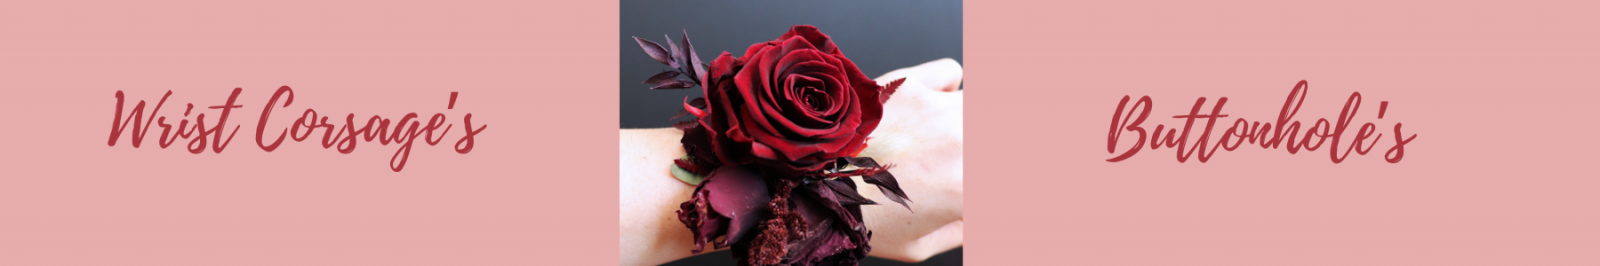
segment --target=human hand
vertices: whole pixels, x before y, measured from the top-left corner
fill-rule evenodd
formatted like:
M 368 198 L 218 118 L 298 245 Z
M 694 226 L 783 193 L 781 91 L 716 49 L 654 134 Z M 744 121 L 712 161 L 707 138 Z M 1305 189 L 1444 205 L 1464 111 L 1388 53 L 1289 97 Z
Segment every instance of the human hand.
M 856 179 L 862 195 L 884 204 L 874 208 L 862 208 L 867 227 L 875 232 L 871 242 L 873 249 L 869 255 L 908 262 L 916 262 L 963 245 L 963 93 L 960 89 L 963 71 L 959 63 L 949 58 L 892 71 L 877 79 L 880 85 L 903 77 L 907 79 L 885 104 L 884 116 L 868 143 L 868 147 L 860 156 L 873 158 L 881 164 L 893 164 L 891 171 L 912 201 L 910 212 L 887 201 L 879 190 Z

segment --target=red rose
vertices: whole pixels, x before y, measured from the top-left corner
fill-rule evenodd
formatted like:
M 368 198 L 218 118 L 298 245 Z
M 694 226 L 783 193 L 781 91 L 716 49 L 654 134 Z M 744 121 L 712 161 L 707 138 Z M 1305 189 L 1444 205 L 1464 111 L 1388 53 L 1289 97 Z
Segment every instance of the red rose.
M 733 255 L 743 265 L 853 265 L 870 251 L 871 232 L 865 228 L 859 206 L 878 204 L 857 194 L 853 175 L 879 187 L 889 199 L 908 208 L 906 196 L 886 167 L 878 165 L 873 159 L 853 156 L 866 147 L 865 139 L 876 128 L 883 113 L 883 104 L 903 79 L 881 86 L 864 75 L 834 44 L 829 37 L 810 25 L 795 26 L 778 39 L 752 45 L 741 59 L 724 51 L 708 65 L 701 65 L 685 33 L 681 49 L 669 40 L 667 47 L 636 37 L 642 48 L 656 60 L 673 68 L 645 80 L 654 89 L 680 89 L 701 85 L 705 97 L 686 101 L 679 117 L 692 114 L 694 118 L 674 125 L 685 132 L 681 141 L 690 156 L 673 162 L 684 171 L 704 176 L 689 201 L 679 204 L 678 219 L 693 232 L 697 254 L 710 242 L 717 248 L 731 247 Z
M 720 164 L 735 165 L 754 163 L 768 166 L 786 176 L 796 176 L 821 170 L 836 158 L 852 156 L 864 148 L 866 137 L 876 128 L 883 113 L 883 103 L 891 92 L 866 76 L 835 45 L 828 36 L 808 24 L 793 27 L 778 39 L 753 45 L 747 50 L 743 58 L 736 58 L 725 52 L 712 61 L 703 78 L 707 110 L 693 110 L 705 113 L 698 120 Z

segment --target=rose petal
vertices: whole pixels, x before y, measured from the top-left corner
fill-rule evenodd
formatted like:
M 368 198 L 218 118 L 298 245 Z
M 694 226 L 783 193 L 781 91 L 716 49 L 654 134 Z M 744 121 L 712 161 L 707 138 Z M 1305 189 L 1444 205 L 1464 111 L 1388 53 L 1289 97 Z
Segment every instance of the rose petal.
M 710 67 L 706 69 L 707 72 L 703 72 L 705 76 L 705 82 L 712 82 L 727 76 L 734 74 L 733 68 L 736 60 L 729 52 L 721 52 L 711 63 Z
M 780 39 L 786 39 L 793 36 L 800 36 L 806 39 L 818 50 L 827 53 L 832 54 L 843 55 L 831 40 L 831 37 L 822 33 L 816 27 L 809 25 L 797 25 L 790 28 L 790 31 L 785 33 Z
M 768 212 L 767 203 L 771 199 L 763 177 L 755 171 L 741 166 L 722 166 L 710 173 L 703 185 L 710 194 L 710 208 L 724 217 L 730 217 L 725 243 L 718 243 L 717 248 L 725 247 L 726 243 L 738 242 L 750 232 L 754 231 L 756 223 L 764 219 Z
M 858 136 L 866 136 L 871 134 L 878 125 L 883 113 L 883 101 L 864 100 L 867 99 L 881 99 L 882 88 L 876 84 L 876 82 L 866 77 L 848 58 L 840 57 L 847 74 L 848 81 L 851 85 L 857 94 L 861 123 L 857 130 Z
M 681 129 L 684 133 L 680 141 L 688 154 L 689 162 L 693 164 L 695 169 L 689 169 L 696 174 L 705 175 L 714 170 L 722 165 L 716 156 L 714 148 L 711 143 L 711 139 L 710 131 L 697 121 L 701 119 L 690 119 L 679 123 L 688 122 L 688 125 L 684 125 Z
M 834 122 L 824 118 L 825 112 L 831 109 L 838 109 L 832 98 L 824 91 L 828 85 L 824 80 L 803 75 L 789 75 L 785 82 L 787 86 L 784 90 L 784 99 L 792 107 L 789 111 L 782 114 L 784 118 L 788 118 L 803 129 L 828 129 L 813 131 L 817 133 L 807 136 L 806 132 L 801 132 L 802 137 L 811 137 L 817 135 L 829 133 L 839 130 L 832 126 Z M 816 102 L 811 102 L 812 98 L 820 99 Z M 816 110 L 823 107 L 823 110 Z
M 704 190 L 706 184 L 703 180 L 693 193 L 690 200 L 680 204 L 680 210 L 676 211 L 679 221 L 685 224 L 691 231 L 695 246 L 691 253 L 698 254 L 703 250 L 706 243 L 719 236 L 725 235 L 725 229 L 722 225 L 728 220 L 712 211 L 709 202 L 709 191 Z
M 785 69 L 785 75 L 798 75 L 821 81 L 826 85 L 824 87 L 832 103 L 826 111 L 822 111 L 818 117 L 829 116 L 837 113 L 844 107 L 843 103 L 847 102 L 846 97 L 854 97 L 854 93 L 849 93 L 849 88 L 847 83 L 840 82 L 844 76 L 844 72 L 823 60 L 828 56 L 812 51 L 791 53 L 778 63 L 792 65 Z M 791 110 L 785 114 L 802 113 L 797 110 Z
M 683 106 L 683 110 L 688 112 L 693 115 L 697 117 L 703 117 L 707 116 L 707 112 L 703 110 L 692 105 L 690 100 L 689 100 L 686 95 Z
M 764 144 L 755 141 L 752 145 L 752 154 L 760 158 L 770 160 L 782 160 L 770 147 Z
M 688 101 L 689 107 L 694 107 L 703 110 L 707 107 L 706 99 L 702 97 Z M 675 120 L 691 114 L 687 109 L 679 109 L 681 110 L 668 120 Z
M 805 62 L 798 64 L 791 69 L 796 71 L 790 73 L 806 73 L 804 74 L 796 74 L 820 80 L 824 85 L 824 93 L 831 97 L 829 109 L 819 111 L 817 117 L 826 118 L 831 118 L 829 122 L 837 122 L 837 115 L 846 108 L 842 103 L 847 102 L 847 97 L 855 97 L 855 94 L 850 92 L 847 83 L 841 82 L 838 75 L 830 75 L 822 74 L 826 71 L 836 68 L 832 66 L 821 62 Z
M 775 69 L 776 61 L 780 59 L 784 53 L 783 49 L 777 46 L 773 46 L 762 50 L 758 58 L 752 58 L 750 62 L 756 64 L 753 68 L 758 71 L 753 72 L 758 83 L 751 87 L 741 87 L 741 90 L 748 92 L 757 99 L 763 101 L 749 101 L 763 107 L 780 108 L 773 95 L 773 91 L 780 87 L 777 80 L 777 70 Z M 778 131 L 773 131 L 775 135 Z M 763 120 L 767 117 L 761 117 Z
M 810 41 L 803 37 L 799 36 L 796 36 L 783 39 L 782 50 L 781 54 L 787 54 L 795 51 L 808 50 L 817 50 L 816 46 L 811 43 Z

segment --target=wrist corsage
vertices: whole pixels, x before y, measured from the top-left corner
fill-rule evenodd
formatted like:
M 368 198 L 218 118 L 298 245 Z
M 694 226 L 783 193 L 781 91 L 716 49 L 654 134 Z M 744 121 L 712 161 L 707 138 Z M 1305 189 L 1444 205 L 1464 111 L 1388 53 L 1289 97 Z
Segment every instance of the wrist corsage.
M 862 73 L 827 36 L 812 26 L 799 24 L 776 39 L 751 45 L 740 58 L 724 51 L 706 64 L 698 58 L 685 31 L 681 47 L 667 38 L 665 47 L 649 40 L 634 38 L 651 58 L 672 68 L 644 80 L 655 89 L 703 88 L 703 97 L 684 100 L 683 109 L 672 119 L 693 116 L 673 125 L 684 132 L 681 142 L 689 155 L 672 162 L 672 175 L 698 188 L 677 211 L 679 220 L 693 233 L 696 255 L 704 250 L 708 242 L 715 248 L 732 247 L 732 256 L 742 265 L 854 265 L 870 251 L 871 232 L 864 224 L 860 206 L 878 204 L 858 194 L 854 177 L 878 187 L 888 199 L 909 209 L 909 200 L 889 171 L 890 167 L 860 155 L 883 115 L 883 105 L 904 79 L 881 85 Z

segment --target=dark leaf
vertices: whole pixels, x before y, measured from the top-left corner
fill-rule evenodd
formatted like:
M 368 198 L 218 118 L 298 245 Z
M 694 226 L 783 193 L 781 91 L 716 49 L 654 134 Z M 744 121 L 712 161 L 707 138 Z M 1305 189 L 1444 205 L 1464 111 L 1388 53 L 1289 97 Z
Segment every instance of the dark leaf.
M 879 171 L 872 174 L 863 176 L 863 180 L 867 183 L 876 185 L 884 195 L 892 201 L 900 204 L 910 210 L 911 210 L 908 204 L 911 200 L 899 186 L 896 180 L 889 171 Z
M 822 262 L 827 258 L 839 256 L 862 258 L 870 251 L 870 235 L 861 224 L 860 205 L 838 205 L 820 197 L 807 197 L 813 195 L 797 196 L 791 198 L 797 208 L 796 209 L 804 218 L 808 226 L 805 238 L 789 247 L 789 251 L 783 262 L 798 265 L 835 265 Z M 841 206 L 845 211 L 840 213 L 839 208 L 827 205 Z M 853 265 L 853 263 L 847 263 L 843 265 Z M 811 193 L 796 193 L 799 195 Z
M 876 163 L 874 159 L 867 157 L 844 157 L 839 159 L 845 161 L 849 165 L 861 168 L 880 168 L 880 165 Z
M 854 206 L 859 207 L 859 204 L 845 204 L 846 200 L 842 199 L 830 186 L 825 184 L 834 180 L 822 180 L 822 181 L 801 186 L 802 190 L 809 192 L 810 196 L 824 207 L 832 210 L 837 217 L 841 217 L 847 224 L 847 228 L 857 229 L 861 225 L 859 216 L 853 214 L 847 207 Z
M 680 111 L 676 113 L 673 117 L 669 118 L 669 121 L 674 120 L 690 115 L 690 114 L 687 109 L 680 109 Z
M 851 165 L 864 169 L 855 171 L 860 173 L 864 182 L 876 185 L 885 196 L 891 200 L 904 206 L 909 210 L 911 209 L 908 204 L 911 200 L 899 186 L 897 181 L 891 173 L 878 164 L 873 159 L 864 157 L 846 157 L 840 159 L 847 162 Z M 869 169 L 877 169 L 875 171 Z
M 690 118 L 692 119 L 676 122 L 673 124 L 674 128 L 685 131 L 691 130 L 698 126 L 698 118 Z
M 662 64 L 666 64 L 674 68 L 678 68 L 678 66 L 671 58 L 671 53 L 660 46 L 660 45 L 654 42 L 637 37 L 633 37 L 648 55 Z
M 664 34 L 665 41 L 668 45 L 668 49 L 672 62 L 671 67 L 676 68 L 680 68 L 683 63 L 686 62 L 683 58 L 683 54 L 675 44 L 674 42 L 670 40 L 670 36 Z
M 859 194 L 855 188 L 851 186 L 847 186 L 846 183 L 853 183 L 852 179 L 848 177 L 841 177 L 835 179 L 822 181 L 821 184 L 830 189 L 837 194 L 840 203 L 845 204 L 868 205 L 876 205 L 877 203 L 866 198 Z
M 654 86 L 659 86 L 667 84 L 675 83 L 676 77 L 682 73 L 674 70 L 668 70 L 663 72 L 656 74 L 650 77 L 641 83 L 650 84 Z
M 880 103 L 885 103 L 890 97 L 904 82 L 907 78 L 901 78 L 896 80 L 892 81 L 885 85 L 884 89 L 880 91 L 879 98 Z
M 697 54 L 692 47 L 692 45 L 685 29 L 684 31 L 683 40 L 683 48 L 688 56 L 688 61 L 685 61 L 692 66 L 688 70 L 693 72 L 688 73 L 691 79 L 692 79 L 699 83 L 704 83 L 704 79 L 703 75 L 706 75 L 705 64 L 701 62 Z
M 689 102 L 690 105 L 697 108 L 701 108 L 703 109 L 707 107 L 707 102 L 705 98 L 701 97 L 697 97 Z
M 696 86 L 695 82 L 688 80 L 671 80 L 664 84 L 660 84 L 653 87 L 650 89 L 678 89 L 691 88 Z

